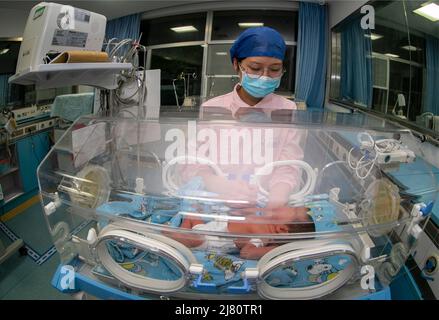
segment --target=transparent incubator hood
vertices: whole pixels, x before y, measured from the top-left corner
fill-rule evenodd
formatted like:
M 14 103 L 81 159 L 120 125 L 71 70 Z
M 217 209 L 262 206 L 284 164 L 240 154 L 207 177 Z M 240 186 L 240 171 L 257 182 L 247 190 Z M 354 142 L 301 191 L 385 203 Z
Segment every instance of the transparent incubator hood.
M 226 117 L 217 111 L 196 119 L 167 118 L 151 121 L 84 117 L 75 122 L 53 148 L 37 170 L 45 216 L 57 250 L 66 265 L 76 258 L 91 268 L 93 277 L 112 286 L 127 288 L 138 293 L 185 297 L 259 297 L 269 299 L 308 299 L 346 296 L 348 289 L 366 293 L 388 286 L 404 264 L 417 237 L 424 227 L 436 197 L 436 181 L 434 169 L 423 157 L 421 141 L 409 131 L 367 116 L 288 111 L 259 116 Z M 370 281 L 361 281 L 370 276 Z

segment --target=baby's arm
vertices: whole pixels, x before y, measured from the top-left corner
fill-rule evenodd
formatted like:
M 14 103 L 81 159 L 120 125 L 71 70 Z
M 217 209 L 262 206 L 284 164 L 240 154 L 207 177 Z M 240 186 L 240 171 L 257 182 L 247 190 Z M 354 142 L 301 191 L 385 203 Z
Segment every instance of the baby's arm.
M 270 246 L 257 247 L 251 243 L 250 242 L 245 245 L 245 246 L 241 248 L 240 253 L 240 257 L 244 259 L 258 259 L 276 247 L 272 245 Z

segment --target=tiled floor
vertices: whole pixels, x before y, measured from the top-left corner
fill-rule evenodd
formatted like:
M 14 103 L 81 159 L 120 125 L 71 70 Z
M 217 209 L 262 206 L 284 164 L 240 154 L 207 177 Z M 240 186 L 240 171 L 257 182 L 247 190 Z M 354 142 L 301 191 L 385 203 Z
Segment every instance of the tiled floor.
M 57 252 L 46 261 L 39 266 L 30 256 L 21 256 L 17 253 L 5 262 L 0 265 L 0 299 L 6 300 L 11 299 L 27 299 L 31 300 L 52 299 L 72 299 L 69 295 L 63 294 L 52 287 L 50 283 L 53 275 L 60 261 Z M 4 223 L 12 232 L 24 240 L 25 244 L 31 248 L 40 256 L 53 246 L 46 224 L 40 204 L 37 203 L 10 220 Z M 6 246 L 12 241 L 0 230 L 0 238 Z

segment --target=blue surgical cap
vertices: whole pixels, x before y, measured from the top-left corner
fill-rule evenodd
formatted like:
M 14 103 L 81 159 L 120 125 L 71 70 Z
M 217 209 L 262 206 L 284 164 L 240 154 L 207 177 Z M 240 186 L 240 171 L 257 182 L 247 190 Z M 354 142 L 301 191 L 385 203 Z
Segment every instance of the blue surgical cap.
M 231 58 L 233 63 L 233 58 L 242 59 L 255 56 L 265 56 L 277 58 L 283 60 L 285 55 L 286 45 L 280 33 L 273 29 L 268 27 L 257 27 L 253 28 L 250 28 L 241 33 L 234 43 L 230 51 Z

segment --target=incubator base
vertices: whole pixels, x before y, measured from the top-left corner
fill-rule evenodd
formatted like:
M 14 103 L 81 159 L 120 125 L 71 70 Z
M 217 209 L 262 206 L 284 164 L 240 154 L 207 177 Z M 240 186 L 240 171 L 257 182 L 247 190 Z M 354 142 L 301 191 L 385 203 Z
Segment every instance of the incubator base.
M 206 294 L 191 292 L 177 293 L 170 295 L 162 295 L 136 291 L 125 287 L 116 279 L 104 272 L 97 272 L 97 268 L 81 261 L 75 257 L 68 265 L 60 264 L 57 269 L 52 280 L 52 286 L 61 292 L 66 294 L 70 294 L 75 297 L 81 293 L 85 293 L 80 295 L 81 299 L 125 300 L 140 300 L 195 299 L 206 299 Z M 361 288 L 359 281 L 354 283 L 347 284 L 340 290 L 323 298 L 326 300 L 391 300 L 391 291 L 389 286 L 382 286 L 377 282 L 375 292 L 367 292 Z M 237 295 L 229 294 L 225 296 L 224 294 L 209 294 L 209 299 L 214 300 L 222 300 L 226 299 L 235 300 L 252 300 L 260 298 L 257 294 Z M 72 266 L 75 270 L 71 279 L 67 282 L 65 281 L 66 273 L 66 266 Z

